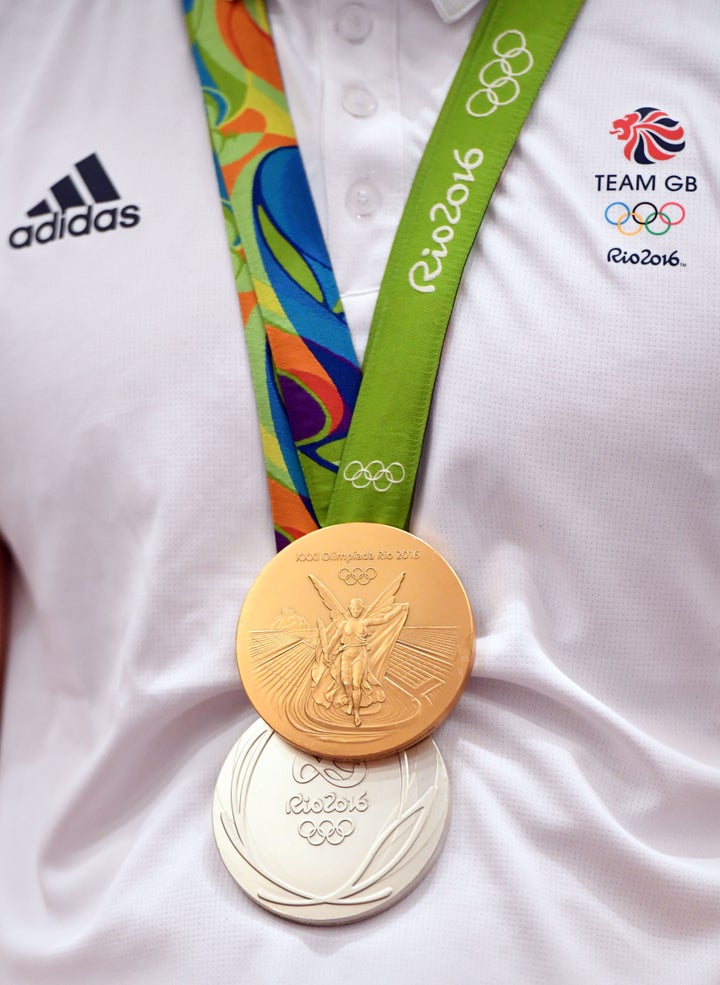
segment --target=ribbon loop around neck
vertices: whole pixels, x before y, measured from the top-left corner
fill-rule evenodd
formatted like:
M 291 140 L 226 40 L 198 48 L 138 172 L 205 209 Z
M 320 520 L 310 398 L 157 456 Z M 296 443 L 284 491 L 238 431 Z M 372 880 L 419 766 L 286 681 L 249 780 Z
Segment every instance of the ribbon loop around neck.
M 247 335 L 279 547 L 319 525 L 368 520 L 406 528 L 443 344 L 465 265 L 500 175 L 552 64 L 583 0 L 489 0 L 452 84 L 415 176 L 381 285 L 360 380 L 332 272 L 301 167 L 262 0 L 185 0 L 188 25 L 205 95 L 227 226 Z

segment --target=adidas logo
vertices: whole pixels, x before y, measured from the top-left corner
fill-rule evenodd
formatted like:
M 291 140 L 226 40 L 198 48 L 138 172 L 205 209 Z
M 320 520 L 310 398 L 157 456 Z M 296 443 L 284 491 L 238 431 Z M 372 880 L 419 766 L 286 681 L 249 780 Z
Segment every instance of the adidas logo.
M 89 235 L 92 231 L 105 232 L 121 228 L 131 228 L 141 221 L 139 205 L 112 206 L 97 210 L 97 206 L 120 201 L 121 197 L 96 153 L 92 154 L 74 164 L 76 175 L 68 174 L 49 187 L 52 198 L 48 196 L 29 209 L 26 214 L 29 219 L 49 217 L 36 224 L 32 223 L 16 227 L 9 235 L 9 245 L 15 249 L 30 247 L 35 243 L 44 244 L 69 236 L 74 237 Z

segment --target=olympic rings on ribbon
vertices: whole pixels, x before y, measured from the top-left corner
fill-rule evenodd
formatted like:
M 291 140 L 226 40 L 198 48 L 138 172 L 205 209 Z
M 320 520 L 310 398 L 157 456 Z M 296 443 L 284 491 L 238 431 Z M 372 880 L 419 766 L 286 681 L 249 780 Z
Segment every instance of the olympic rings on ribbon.
M 327 841 L 330 845 L 339 845 L 355 831 L 354 824 L 349 819 L 344 818 L 336 823 L 328 819 L 324 819 L 317 824 L 308 820 L 303 822 L 298 829 L 298 833 L 313 846 L 318 846 Z
M 466 112 L 473 117 L 488 117 L 500 106 L 509 105 L 517 99 L 520 93 L 520 86 L 515 77 L 524 75 L 533 67 L 534 59 L 526 44 L 526 39 L 521 31 L 512 29 L 502 32 L 493 43 L 493 50 L 498 57 L 486 63 L 480 71 L 478 77 L 482 87 L 471 94 L 466 102 Z M 480 99 L 480 106 L 475 105 Z
M 650 235 L 658 236 L 666 234 L 672 226 L 678 225 L 684 221 L 687 212 L 681 203 L 673 201 L 666 202 L 658 208 L 652 202 L 646 201 L 639 202 L 631 209 L 625 202 L 616 201 L 609 204 L 604 213 L 606 221 L 610 224 L 616 226 L 619 232 L 625 236 L 635 236 L 645 228 Z M 609 212 L 616 206 L 620 206 L 623 210 L 619 216 L 611 218 Z M 679 218 L 672 219 L 670 214 L 667 210 L 673 208 L 679 209 Z M 630 227 L 630 232 L 622 228 L 631 218 L 637 227 Z M 650 212 L 644 216 L 640 210 L 642 206 L 649 206 Z M 662 224 L 660 228 L 652 228 L 658 219 Z
M 372 567 L 365 569 L 357 567 L 351 570 L 346 568 L 341 569 L 338 576 L 341 580 L 349 586 L 358 584 L 364 586 L 366 585 L 377 576 L 376 570 Z
M 347 464 L 343 472 L 343 478 L 358 489 L 372 485 L 376 492 L 386 492 L 393 485 L 403 482 L 406 474 L 403 465 L 398 462 L 391 463 L 386 468 L 380 460 L 375 460 L 365 466 L 359 461 L 353 461 Z

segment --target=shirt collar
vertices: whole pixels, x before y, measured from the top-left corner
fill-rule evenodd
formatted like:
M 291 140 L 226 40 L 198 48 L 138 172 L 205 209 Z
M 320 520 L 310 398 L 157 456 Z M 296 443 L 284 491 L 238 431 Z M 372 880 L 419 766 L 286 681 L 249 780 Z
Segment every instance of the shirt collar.
M 467 13 L 481 1 L 479 0 L 431 0 L 437 12 L 444 22 L 448 23 L 452 23 L 459 19 Z

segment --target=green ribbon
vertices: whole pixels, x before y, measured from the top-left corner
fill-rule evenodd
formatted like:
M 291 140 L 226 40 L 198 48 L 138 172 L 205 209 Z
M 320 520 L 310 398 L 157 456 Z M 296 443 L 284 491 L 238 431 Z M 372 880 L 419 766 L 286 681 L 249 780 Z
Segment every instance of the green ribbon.
M 407 526 L 433 390 L 447 327 L 464 267 L 498 179 L 543 82 L 583 0 L 490 0 L 472 37 L 424 153 L 398 229 L 380 289 L 363 366 L 363 378 L 329 505 L 314 504 L 323 525 L 357 521 L 379 522 L 403 528 Z

